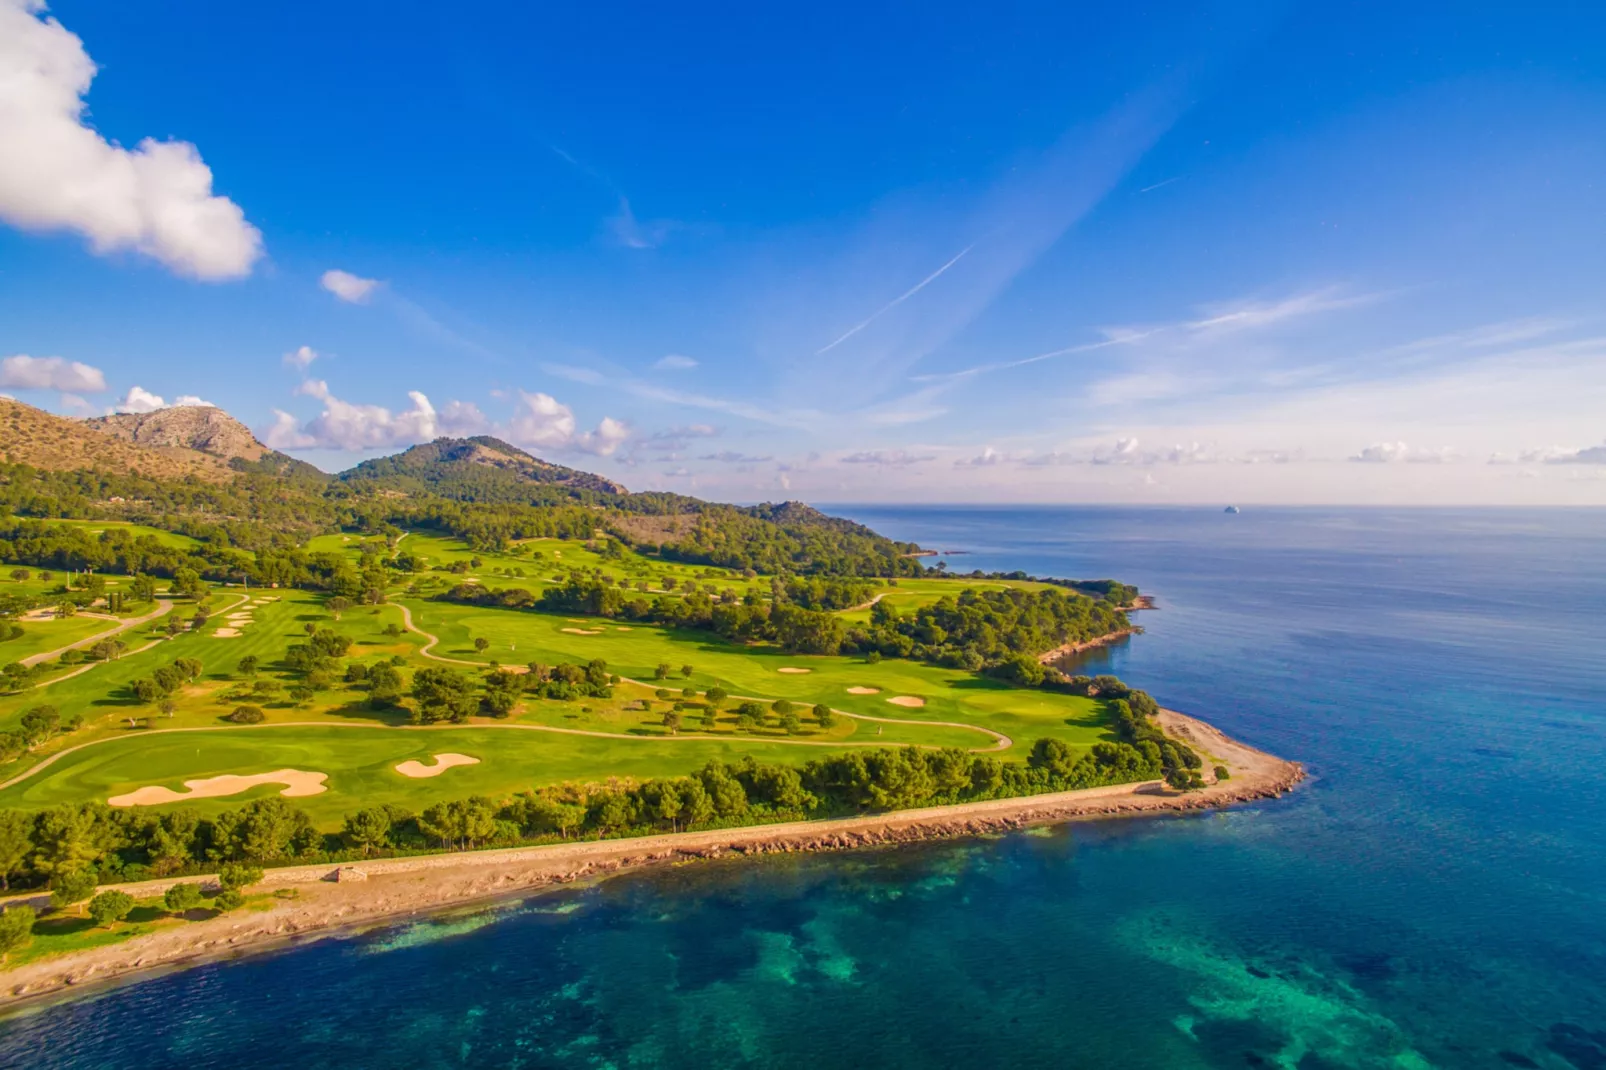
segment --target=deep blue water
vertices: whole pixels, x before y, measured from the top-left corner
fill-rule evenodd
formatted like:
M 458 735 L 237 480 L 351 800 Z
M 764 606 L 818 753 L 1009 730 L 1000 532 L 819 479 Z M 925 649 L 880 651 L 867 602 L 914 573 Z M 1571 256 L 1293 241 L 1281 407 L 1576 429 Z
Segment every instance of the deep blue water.
M 1148 633 L 1091 661 L 1259 746 L 1306 761 L 1314 778 L 1289 798 L 1213 815 L 1094 823 L 985 840 L 866 853 L 723 863 L 631 875 L 502 907 L 180 973 L 0 1023 L 0 1066 L 56 1067 L 1018 1066 L 1023 1067 L 1606 1067 L 1606 513 L 1598 511 L 1167 510 L 1089 509 L 850 509 L 840 510 L 893 536 L 971 552 L 950 566 L 1124 579 L 1158 595 L 1162 610 L 1139 616 Z

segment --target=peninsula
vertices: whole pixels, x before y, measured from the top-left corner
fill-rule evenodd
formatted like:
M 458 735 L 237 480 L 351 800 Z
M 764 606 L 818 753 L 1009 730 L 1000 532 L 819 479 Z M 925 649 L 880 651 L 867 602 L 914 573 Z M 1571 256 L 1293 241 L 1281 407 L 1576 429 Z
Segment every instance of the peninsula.
M 221 410 L 80 423 L 0 400 L 0 562 L 0 684 L 0 875 L 14 893 L 0 902 L 0 998 L 27 998 L 55 988 L 658 861 L 863 846 L 1095 816 L 1192 810 L 1278 795 L 1300 780 L 1300 768 L 1233 741 L 1114 677 L 1077 675 L 1076 653 L 1139 633 L 1126 614 L 1154 603 L 1122 582 L 926 569 L 919 548 L 794 502 L 738 508 L 665 493 L 633 494 L 612 481 L 544 461 L 495 439 L 441 440 L 331 476 L 265 448 Z

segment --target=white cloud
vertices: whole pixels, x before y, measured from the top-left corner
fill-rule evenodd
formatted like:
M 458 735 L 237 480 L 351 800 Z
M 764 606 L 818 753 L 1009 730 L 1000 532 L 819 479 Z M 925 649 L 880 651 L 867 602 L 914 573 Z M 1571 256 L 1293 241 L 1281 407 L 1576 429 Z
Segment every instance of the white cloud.
M 22 229 L 45 231 L 70 230 L 83 234 L 98 255 L 129 248 L 160 261 L 178 274 L 209 281 L 247 276 L 261 253 L 261 235 L 232 200 L 212 194 L 212 174 L 192 143 L 145 138 L 131 151 L 109 142 L 84 122 L 85 99 L 97 69 L 78 38 L 53 18 L 41 17 L 43 0 L 0 0 L 0 217 Z
M 73 392 L 100 392 L 107 388 L 102 370 L 79 362 L 70 362 L 58 356 L 38 358 L 19 354 L 0 360 L 0 387 L 15 389 L 49 389 Z
M 988 445 L 979 455 L 966 459 L 959 459 L 954 462 L 955 467 L 993 467 L 1009 459 L 1008 455 L 1000 452 Z
M 194 395 L 181 395 L 170 402 L 136 384 L 125 395 L 110 411 L 121 413 L 146 413 L 169 407 L 213 407 L 212 403 Z
M 282 359 L 285 366 L 304 371 L 319 358 L 320 354 L 309 346 L 303 345 L 292 352 L 285 354 Z
M 595 431 L 578 432 L 576 419 L 571 409 L 546 393 L 521 391 L 519 406 L 507 426 L 508 439 L 519 446 L 563 450 L 576 450 L 609 457 L 629 436 L 628 427 L 611 417 L 605 417 Z
M 751 464 L 768 462 L 775 459 L 771 456 L 752 456 L 743 454 L 737 451 L 727 450 L 712 454 L 704 455 L 698 458 L 699 460 L 729 464 Z
M 690 357 L 678 354 L 668 354 L 656 361 L 652 367 L 661 370 L 690 370 L 699 366 L 699 362 Z
M 275 422 L 261 432 L 262 442 L 277 449 L 321 448 L 352 451 L 404 447 L 437 438 L 439 416 L 427 397 L 417 390 L 408 393 L 412 406 L 397 414 L 382 406 L 355 404 L 336 398 L 322 380 L 310 380 L 297 387 L 295 393 L 323 401 L 323 412 L 298 428 L 295 417 L 275 409 Z
M 1606 445 L 1600 445 L 1579 450 L 1560 456 L 1546 457 L 1546 463 L 1555 464 L 1579 464 L 1606 465 Z
M 72 393 L 62 393 L 59 400 L 60 406 L 67 414 L 78 415 L 86 415 L 92 411 L 94 407 L 87 399 Z
M 1446 463 L 1457 459 L 1456 451 L 1448 447 L 1430 448 L 1412 447 L 1403 442 L 1383 442 L 1367 446 L 1349 460 L 1366 463 L 1389 463 L 1396 462 L 1419 463 Z
M 474 403 L 453 400 L 447 403 L 439 412 L 438 424 L 439 434 L 460 438 L 486 434 L 491 430 L 491 422 Z
M 114 406 L 114 411 L 129 413 L 145 413 L 167 407 L 163 398 L 135 385 L 127 393 L 122 400 Z
M 381 284 L 378 280 L 364 278 L 339 269 L 332 269 L 323 273 L 320 279 L 321 287 L 344 302 L 360 304 L 366 303 L 372 294 Z
M 934 460 L 936 456 L 928 454 L 914 454 L 904 450 L 879 450 L 861 451 L 849 454 L 839 459 L 843 464 L 864 464 L 880 466 L 905 467 L 927 462 Z

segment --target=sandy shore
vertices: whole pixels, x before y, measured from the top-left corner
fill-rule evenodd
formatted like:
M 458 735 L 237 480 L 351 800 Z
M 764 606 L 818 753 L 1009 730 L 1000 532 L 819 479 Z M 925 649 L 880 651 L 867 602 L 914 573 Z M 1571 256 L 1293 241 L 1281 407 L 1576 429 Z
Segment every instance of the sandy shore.
M 1231 771 L 1230 780 L 1182 795 L 1153 782 L 838 819 L 602 841 L 272 869 L 254 892 L 294 887 L 299 894 L 264 911 L 245 911 L 161 929 L 126 941 L 0 971 L 0 1006 L 35 999 L 68 989 L 129 979 L 141 972 L 269 949 L 293 940 L 650 865 L 743 854 L 851 849 L 993 832 L 1071 820 L 1206 809 L 1280 796 L 1304 778 L 1302 767 L 1234 741 L 1210 725 L 1173 711 L 1160 711 L 1164 729 L 1204 753 L 1207 770 L 1220 763 Z M 121 886 L 138 897 L 160 894 L 173 880 Z

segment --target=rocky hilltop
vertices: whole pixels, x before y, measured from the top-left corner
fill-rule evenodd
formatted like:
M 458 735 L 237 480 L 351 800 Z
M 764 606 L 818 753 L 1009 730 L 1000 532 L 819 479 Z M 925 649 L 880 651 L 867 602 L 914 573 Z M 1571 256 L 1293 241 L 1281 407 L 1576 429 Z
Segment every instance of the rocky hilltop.
M 122 413 L 85 420 L 86 425 L 98 431 L 137 445 L 163 447 L 181 447 L 221 457 L 257 461 L 270 452 L 245 425 L 221 409 L 210 406 L 179 406 L 143 413 Z

